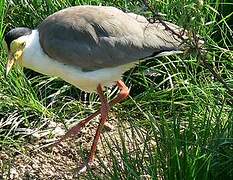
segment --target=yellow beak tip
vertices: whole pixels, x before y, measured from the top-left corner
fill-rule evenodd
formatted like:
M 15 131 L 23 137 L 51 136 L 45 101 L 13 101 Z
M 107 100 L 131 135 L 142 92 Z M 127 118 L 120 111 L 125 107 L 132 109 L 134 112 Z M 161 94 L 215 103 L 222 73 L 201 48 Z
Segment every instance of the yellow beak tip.
M 6 70 L 5 75 L 5 77 L 7 77 L 9 73 L 9 70 Z
M 5 75 L 7 76 L 9 73 L 14 64 L 15 60 L 13 58 L 9 58 L 11 59 L 8 59 L 8 61 L 6 65 L 6 71 Z

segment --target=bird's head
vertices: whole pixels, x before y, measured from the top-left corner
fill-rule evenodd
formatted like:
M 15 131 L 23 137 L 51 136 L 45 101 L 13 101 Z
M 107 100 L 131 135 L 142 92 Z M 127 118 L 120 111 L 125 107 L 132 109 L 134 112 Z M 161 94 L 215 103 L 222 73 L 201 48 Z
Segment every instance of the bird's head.
M 16 28 L 11 30 L 5 34 L 4 41 L 4 45 L 8 52 L 8 61 L 6 67 L 6 75 L 7 75 L 12 67 L 15 63 L 20 64 L 22 60 L 22 56 L 25 48 L 26 47 L 26 43 L 25 38 L 20 38 L 23 37 L 23 36 L 31 34 L 32 30 L 28 28 L 27 28 L 19 27 L 21 28 Z

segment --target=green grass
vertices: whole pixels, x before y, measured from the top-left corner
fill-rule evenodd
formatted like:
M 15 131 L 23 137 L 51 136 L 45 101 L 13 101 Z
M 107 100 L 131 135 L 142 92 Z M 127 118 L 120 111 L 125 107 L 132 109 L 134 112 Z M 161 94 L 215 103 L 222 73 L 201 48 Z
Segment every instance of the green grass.
M 142 175 L 149 175 L 154 179 L 164 179 L 168 180 L 183 179 L 233 179 L 233 97 L 231 93 L 233 89 L 233 40 L 232 36 L 233 22 L 233 5 L 232 1 L 206 0 L 202 5 L 200 0 L 178 0 L 156 1 L 151 0 L 149 5 L 157 11 L 167 15 L 163 18 L 198 34 L 204 39 L 206 51 L 201 57 L 196 54 L 190 54 L 160 58 L 142 64 L 125 74 L 124 79 L 127 85 L 131 87 L 131 98 L 114 107 L 113 111 L 117 113 L 117 117 L 122 125 L 126 121 L 130 123 L 130 132 L 123 127 L 119 127 L 120 140 L 105 134 L 107 141 L 106 150 L 110 151 L 111 167 L 106 166 L 99 157 L 99 161 L 104 172 L 96 174 L 95 170 L 88 170 L 87 179 L 140 179 Z M 15 68 L 6 79 L 4 76 L 7 53 L 1 49 L 0 54 L 0 141 L 1 150 L 12 147 L 21 150 L 29 137 L 25 131 L 37 128 L 44 128 L 43 124 L 49 121 L 53 121 L 66 123 L 73 119 L 81 119 L 99 106 L 98 97 L 94 94 L 89 95 L 89 106 L 80 101 L 83 92 L 57 78 L 47 77 L 25 69 Z M 152 13 L 145 10 L 142 1 L 118 0 L 114 1 L 108 0 L 50 0 L 44 1 L 38 0 L 26 1 L 10 0 L 1 0 L 0 5 L 0 39 L 2 39 L 4 31 L 19 26 L 26 26 L 34 28 L 46 17 L 54 12 L 69 6 L 84 4 L 103 5 L 111 5 L 129 11 L 144 15 L 149 17 Z M 220 80 L 206 67 L 205 62 L 222 78 Z M 8 169 L 4 165 L 1 170 L 5 173 Z M 136 136 L 140 138 L 143 143 L 138 143 Z M 127 141 L 127 137 L 135 137 Z M 225 82 L 225 86 L 221 81 Z

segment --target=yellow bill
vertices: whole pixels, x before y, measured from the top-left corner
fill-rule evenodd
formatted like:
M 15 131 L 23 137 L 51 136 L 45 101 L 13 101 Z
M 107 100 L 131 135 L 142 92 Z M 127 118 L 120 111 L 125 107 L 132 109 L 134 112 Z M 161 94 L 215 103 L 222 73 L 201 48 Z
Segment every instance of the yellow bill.
M 12 53 L 9 53 L 8 58 L 8 60 L 6 66 L 6 75 L 5 73 L 6 77 L 13 66 L 15 62 L 14 55 L 13 57 Z
M 5 73 L 6 77 L 13 66 L 17 61 L 17 64 L 22 57 L 23 51 L 25 47 L 25 42 L 19 42 L 16 40 L 11 43 L 10 51 L 8 53 L 8 60 L 6 66 L 6 75 Z

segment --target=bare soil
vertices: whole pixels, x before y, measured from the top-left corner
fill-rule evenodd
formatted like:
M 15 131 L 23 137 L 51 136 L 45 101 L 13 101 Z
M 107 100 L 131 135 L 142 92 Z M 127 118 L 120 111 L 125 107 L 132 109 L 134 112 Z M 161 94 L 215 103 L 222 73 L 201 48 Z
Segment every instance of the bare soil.
M 98 124 L 98 120 L 97 118 L 80 131 L 82 132 L 74 138 L 66 140 L 55 147 L 50 147 L 49 144 L 55 140 L 48 137 L 53 135 L 56 140 L 61 135 L 65 133 L 64 126 L 56 124 L 56 128 L 52 127 L 50 130 L 38 132 L 31 136 L 31 140 L 21 147 L 5 147 L 0 150 L 0 179 L 13 179 L 21 180 L 28 179 L 32 180 L 37 179 L 87 179 L 86 174 L 78 175 L 77 172 L 85 161 L 91 148 L 92 141 Z M 102 138 L 98 146 L 97 153 L 98 158 L 96 158 L 94 166 L 91 168 L 94 168 L 92 172 L 104 175 L 105 171 L 99 167 L 99 159 L 109 167 L 111 166 L 111 158 L 109 158 L 109 149 L 106 144 L 106 139 Z M 114 128 L 114 129 L 103 132 L 104 137 L 108 139 L 110 137 L 115 139 L 119 138 L 118 126 L 120 126 L 115 117 L 111 113 L 109 122 Z M 123 126 L 127 129 L 128 124 L 125 121 Z

